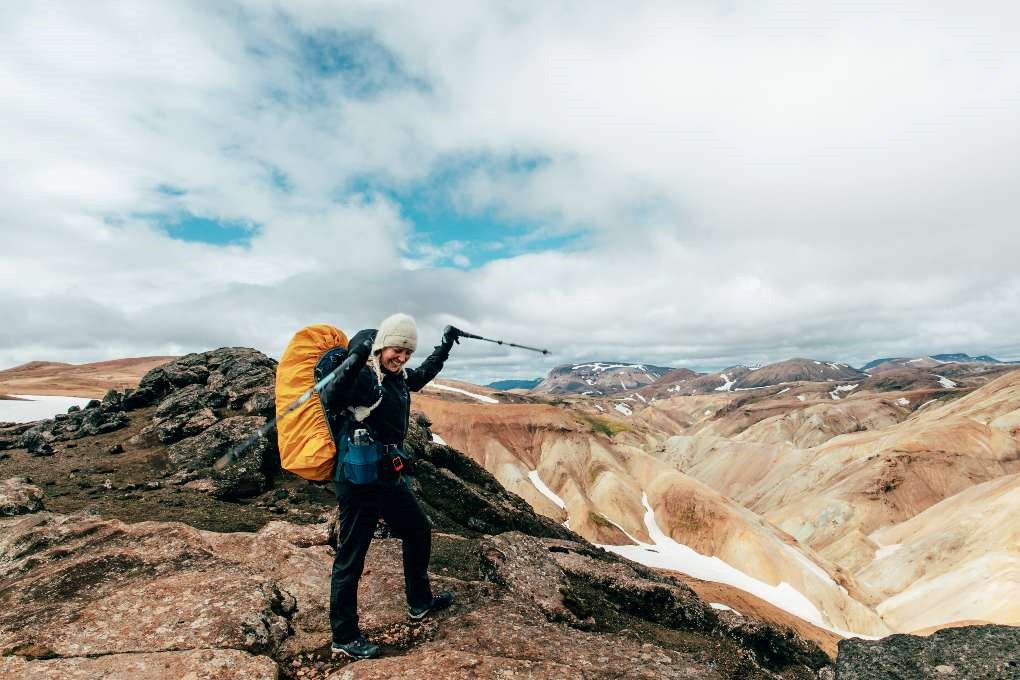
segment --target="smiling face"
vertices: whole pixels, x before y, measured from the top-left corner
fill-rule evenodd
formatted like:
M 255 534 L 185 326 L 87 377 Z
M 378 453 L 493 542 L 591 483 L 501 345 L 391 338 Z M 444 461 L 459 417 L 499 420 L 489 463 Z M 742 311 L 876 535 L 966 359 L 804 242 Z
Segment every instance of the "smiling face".
M 388 373 L 395 373 L 400 371 L 410 358 L 413 352 L 409 349 L 400 347 L 385 347 L 380 352 L 379 362 L 382 369 Z

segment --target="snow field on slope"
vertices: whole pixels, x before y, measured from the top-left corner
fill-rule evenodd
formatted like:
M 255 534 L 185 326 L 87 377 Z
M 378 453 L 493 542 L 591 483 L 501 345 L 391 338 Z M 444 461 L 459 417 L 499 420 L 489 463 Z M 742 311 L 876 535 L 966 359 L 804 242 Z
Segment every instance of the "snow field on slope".
M 647 373 L 644 364 L 604 364 L 600 362 L 593 363 L 573 365 L 571 370 L 576 370 L 584 368 L 589 368 L 596 372 L 600 372 L 613 369 L 622 368 L 632 368 L 640 370 Z
M 566 506 L 563 500 L 544 483 L 541 479 L 536 469 L 528 472 L 529 479 L 539 492 L 560 508 L 565 510 Z
M 645 509 L 644 522 L 653 543 L 628 546 L 600 545 L 605 549 L 649 567 L 678 571 L 699 579 L 727 584 L 745 591 L 813 624 L 846 637 L 870 637 L 859 634 L 840 630 L 829 625 L 820 611 L 809 599 L 786 582 L 773 586 L 748 575 L 716 557 L 705 556 L 667 536 L 657 524 L 646 493 L 642 497 L 642 503 Z M 797 557 L 817 575 L 821 572 L 827 581 L 832 582 L 831 577 L 807 558 L 797 553 Z
M 473 398 L 481 402 L 491 404 L 496 404 L 501 403 L 496 399 L 491 397 L 470 392 L 462 389 L 433 382 L 427 385 L 432 388 L 462 394 Z
M 84 407 L 91 399 L 78 397 L 26 395 L 8 395 L 25 401 L 0 399 L 0 422 L 29 422 L 52 418 L 56 415 L 66 413 L 68 408 L 72 406 Z

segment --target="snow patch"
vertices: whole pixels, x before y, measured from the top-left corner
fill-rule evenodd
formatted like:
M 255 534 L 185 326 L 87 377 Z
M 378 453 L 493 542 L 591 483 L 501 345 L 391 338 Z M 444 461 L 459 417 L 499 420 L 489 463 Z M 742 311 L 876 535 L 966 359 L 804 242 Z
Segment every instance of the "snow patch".
M 877 560 L 882 559 L 893 554 L 902 548 L 902 544 L 890 544 L 892 545 L 883 546 L 876 550 L 873 560 Z
M 840 398 L 838 392 L 848 392 L 853 390 L 857 388 L 860 384 L 849 384 L 847 385 L 839 385 L 834 388 L 829 394 L 833 400 L 839 400 Z
M 606 364 L 599 362 L 594 362 L 592 363 L 573 365 L 571 370 L 589 369 L 597 373 L 609 370 L 623 368 L 630 368 L 644 371 L 646 370 L 643 364 Z
M 704 416 L 709 416 L 713 413 L 712 412 L 711 410 L 707 410 L 704 412 Z
M 600 547 L 650 567 L 675 570 L 703 580 L 725 583 L 750 593 L 810 622 L 830 629 L 818 608 L 801 593 L 785 582 L 773 587 L 742 572 L 716 557 L 702 555 L 685 545 L 678 543 L 662 532 L 656 523 L 646 492 L 641 499 L 646 511 L 644 518 L 645 526 L 654 544 L 641 544 L 634 546 L 620 546 L 604 545 Z
M 741 613 L 722 603 L 711 602 L 710 605 L 713 609 L 724 611 L 731 611 L 738 616 L 743 616 Z
M 617 403 L 614 407 L 615 410 L 621 413 L 626 416 L 631 416 L 633 412 L 626 404 L 621 403 Z
M 806 396 L 804 395 L 798 395 L 796 398 L 800 401 L 802 402 L 806 400 Z
M 85 397 L 49 396 L 35 395 L 9 395 L 18 399 L 6 400 L 0 400 L 0 422 L 30 422 L 52 418 L 56 415 L 66 413 L 69 407 L 76 406 L 83 408 L 92 399 Z
M 723 384 L 715 389 L 715 391 L 731 391 L 732 385 L 736 382 L 729 379 L 728 374 L 720 374 L 723 380 Z
M 792 388 L 787 387 L 780 391 L 781 392 L 776 393 L 776 397 L 777 396 L 786 392 L 790 390 Z
M 596 403 L 594 406 L 599 412 L 605 412 L 605 410 L 601 405 Z
M 947 388 L 954 388 L 958 386 L 957 383 L 941 375 L 937 375 L 934 377 L 938 378 L 939 383 L 942 387 Z
M 903 397 L 901 397 L 897 399 L 895 403 L 901 406 L 902 406 L 906 407 L 910 405 L 910 401 Z
M 646 399 L 641 395 L 637 393 L 634 393 L 633 396 L 645 403 L 648 403 Z
M 469 391 L 454 387 L 432 382 L 428 386 L 432 388 L 462 394 L 473 398 L 481 402 L 491 404 L 496 404 L 501 403 L 496 399 L 491 397 L 470 392 Z
M 442 437 L 435 433 L 433 433 L 432 436 L 432 441 L 439 444 L 444 445 L 448 445 L 447 443 Z
M 536 470 L 529 471 L 528 475 L 529 479 L 539 492 L 560 508 L 565 510 L 566 506 L 563 500 L 548 487 L 541 479 L 536 468 Z

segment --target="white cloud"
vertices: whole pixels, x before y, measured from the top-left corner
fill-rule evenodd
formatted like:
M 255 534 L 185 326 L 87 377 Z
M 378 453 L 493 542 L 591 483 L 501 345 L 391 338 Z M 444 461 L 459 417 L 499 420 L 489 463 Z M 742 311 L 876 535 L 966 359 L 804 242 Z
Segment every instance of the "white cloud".
M 597 357 L 714 366 L 803 355 L 857 363 L 879 355 L 963 351 L 1020 357 L 1016 313 L 1020 153 L 1020 55 L 1014 45 L 1020 14 L 1012 3 L 867 5 L 632 3 L 461 4 L 268 2 L 231 6 L 200 3 L 52 3 L 0 10 L 1 163 L 12 170 L 0 187 L 0 366 L 31 359 L 88 360 L 244 343 L 277 354 L 297 325 L 327 320 L 354 329 L 403 308 L 421 321 L 424 345 L 449 321 L 489 335 L 559 350 L 548 360 L 477 343 L 459 347 L 450 376 L 537 375 L 556 363 Z M 536 168 L 485 162 L 450 181 L 452 205 L 542 224 L 548 235 L 587 227 L 588 235 L 567 251 L 522 255 L 463 272 L 435 267 L 480 262 L 464 237 L 437 243 L 424 240 L 391 198 L 348 192 L 361 177 L 400 188 L 462 158 L 541 159 Z M 171 240 L 145 216 L 181 212 L 260 225 L 249 246 L 220 247 Z M 356 36 L 351 71 L 311 78 L 303 36 L 342 42 Z

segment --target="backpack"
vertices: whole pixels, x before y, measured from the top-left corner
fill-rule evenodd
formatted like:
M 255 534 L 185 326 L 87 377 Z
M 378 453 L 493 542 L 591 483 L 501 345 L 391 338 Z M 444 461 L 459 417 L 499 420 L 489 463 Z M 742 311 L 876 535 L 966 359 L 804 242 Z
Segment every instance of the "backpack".
M 335 468 L 337 449 L 329 423 L 319 395 L 313 391 L 308 399 L 277 423 L 278 448 L 282 467 L 306 479 L 314 481 L 326 481 L 332 479 Z M 318 324 L 305 327 L 297 331 L 284 351 L 277 369 L 275 385 L 275 402 L 278 415 L 313 387 L 322 376 L 341 362 L 347 353 L 348 338 L 342 331 L 328 324 Z

